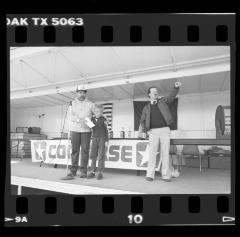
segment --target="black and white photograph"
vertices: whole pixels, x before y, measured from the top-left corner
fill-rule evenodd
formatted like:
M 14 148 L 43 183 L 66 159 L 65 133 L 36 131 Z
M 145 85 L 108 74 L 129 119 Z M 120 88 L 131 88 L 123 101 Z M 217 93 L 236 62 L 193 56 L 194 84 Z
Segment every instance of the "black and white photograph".
M 37 195 L 60 194 L 82 195 L 131 194 L 231 194 L 231 87 L 230 46 L 103 46 L 34 47 L 10 47 L 10 115 L 11 195 Z

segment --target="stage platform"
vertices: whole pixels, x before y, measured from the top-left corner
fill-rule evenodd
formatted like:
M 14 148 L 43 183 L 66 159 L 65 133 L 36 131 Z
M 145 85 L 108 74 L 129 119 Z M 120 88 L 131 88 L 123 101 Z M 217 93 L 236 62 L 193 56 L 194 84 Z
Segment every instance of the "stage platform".
M 18 185 L 18 194 L 21 194 L 21 187 L 35 188 L 41 190 L 53 191 L 58 193 L 79 194 L 226 194 L 230 193 L 230 170 L 224 169 L 202 169 L 201 173 L 198 168 L 191 168 L 183 167 L 179 178 L 175 178 L 170 182 L 165 182 L 161 180 L 159 174 L 156 174 L 155 180 L 150 182 L 145 180 L 145 171 L 141 171 L 138 177 L 136 171 L 132 170 L 106 169 L 104 173 L 104 179 L 100 180 L 92 179 L 81 179 L 77 176 L 74 180 L 66 181 L 60 179 L 66 175 L 66 170 L 65 166 L 58 166 L 58 168 L 54 168 L 54 165 L 45 164 L 41 168 L 38 163 L 34 163 L 29 159 L 23 159 L 21 162 L 19 159 L 15 159 L 11 161 L 11 185 Z

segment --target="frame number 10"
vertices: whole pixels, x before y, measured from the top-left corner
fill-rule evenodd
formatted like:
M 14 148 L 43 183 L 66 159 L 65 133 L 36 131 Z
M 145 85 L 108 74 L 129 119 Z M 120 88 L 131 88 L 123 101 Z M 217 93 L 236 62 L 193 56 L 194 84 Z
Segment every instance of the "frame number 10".
M 130 214 L 132 215 L 128 215 L 129 224 L 141 224 L 143 221 L 143 216 L 140 214 L 135 214 L 137 215 Z

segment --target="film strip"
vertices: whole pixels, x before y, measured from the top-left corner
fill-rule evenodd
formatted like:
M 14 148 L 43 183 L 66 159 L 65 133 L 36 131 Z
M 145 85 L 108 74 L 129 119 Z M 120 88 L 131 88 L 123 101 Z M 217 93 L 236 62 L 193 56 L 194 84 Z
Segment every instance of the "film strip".
M 10 190 L 11 184 L 11 164 L 10 152 L 8 149 L 6 177 L 5 208 L 5 226 L 132 226 L 198 225 L 235 225 L 235 168 L 235 140 L 231 141 L 231 178 L 230 193 L 208 194 L 137 194 L 69 195 L 56 194 L 40 195 L 12 195 Z M 48 47 L 52 46 L 57 47 L 116 46 L 220 46 L 230 46 L 231 68 L 231 97 L 233 105 L 235 100 L 234 90 L 235 82 L 235 14 L 216 14 L 212 15 L 198 14 L 159 14 L 152 14 L 71 14 L 55 14 L 49 15 L 41 14 L 7 15 L 7 32 L 8 66 L 10 62 L 10 47 Z M 231 134 L 234 139 L 234 121 L 231 121 Z M 10 77 L 8 70 L 8 82 Z M 234 114 L 234 108 L 230 111 Z

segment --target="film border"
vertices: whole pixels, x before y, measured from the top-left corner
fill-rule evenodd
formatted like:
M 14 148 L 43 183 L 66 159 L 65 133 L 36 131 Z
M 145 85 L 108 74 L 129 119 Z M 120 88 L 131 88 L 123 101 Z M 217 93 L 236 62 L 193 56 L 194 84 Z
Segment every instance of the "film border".
M 62 27 L 48 28 L 46 32 L 51 33 L 55 31 L 56 35 L 44 41 L 44 27 L 39 27 L 29 26 L 25 28 L 8 27 L 7 32 L 7 41 L 8 47 L 21 46 L 115 46 L 127 45 L 130 46 L 156 45 L 160 46 L 175 45 L 231 45 L 231 104 L 234 105 L 235 99 L 234 82 L 235 84 L 235 15 L 181 15 L 175 14 L 171 15 L 165 14 L 125 14 L 113 15 L 63 14 L 52 14 L 52 17 L 68 17 L 81 16 L 84 20 L 84 40 L 77 43 L 73 41 L 72 34 L 72 26 Z M 84 214 L 75 214 L 73 211 L 73 196 L 56 196 L 56 214 L 46 214 L 44 211 L 44 200 L 48 197 L 31 196 L 19 197 L 11 196 L 8 189 L 5 193 L 5 216 L 14 217 L 18 216 L 22 217 L 27 216 L 28 221 L 24 222 L 14 223 L 10 221 L 5 222 L 5 226 L 38 226 L 61 225 L 65 226 L 84 225 L 89 225 L 87 219 L 95 217 L 91 225 L 130 225 L 128 215 L 134 214 L 141 214 L 144 219 L 140 224 L 133 223 L 133 225 L 156 225 L 213 224 L 211 225 L 224 224 L 226 225 L 233 222 L 227 222 L 223 223 L 223 216 L 235 217 L 235 168 L 235 147 L 234 140 L 235 136 L 234 125 L 234 121 L 232 121 L 232 142 L 231 185 L 231 194 L 227 195 L 193 195 L 193 199 L 196 207 L 200 197 L 200 212 L 193 213 L 189 213 L 188 206 L 189 197 L 192 198 L 192 195 L 136 195 L 109 195 L 114 198 L 114 212 L 106 214 L 102 212 L 102 200 L 106 195 L 89 196 L 85 197 L 86 208 Z M 170 198 L 172 207 L 170 212 L 161 214 L 159 202 L 161 197 Z M 6 187 L 10 187 L 10 163 L 8 155 L 7 159 L 6 176 Z M 20 214 L 15 214 L 17 209 L 16 203 L 20 201 L 20 206 L 28 206 L 27 214 L 21 214 L 25 210 L 20 208 Z M 159 33 L 162 29 L 165 32 L 170 32 L 169 39 L 160 40 Z M 222 212 L 217 212 L 217 202 L 218 198 L 224 207 L 228 206 L 230 207 Z M 136 211 L 131 208 L 131 198 L 141 197 L 134 200 L 139 204 L 133 205 L 136 206 Z M 218 31 L 223 32 L 223 40 L 215 40 L 221 36 L 216 36 Z M 20 43 L 16 42 L 15 34 L 20 35 Z M 131 38 L 131 31 L 133 31 L 138 37 Z M 43 14 L 37 14 L 38 17 L 51 17 Z M 20 17 L 23 15 L 8 15 L 8 17 Z M 35 17 L 35 14 L 29 14 L 28 17 Z M 49 199 L 51 204 L 54 203 L 54 199 Z M 9 78 L 9 67 L 8 69 L 8 80 Z M 234 109 L 231 114 L 234 115 Z

